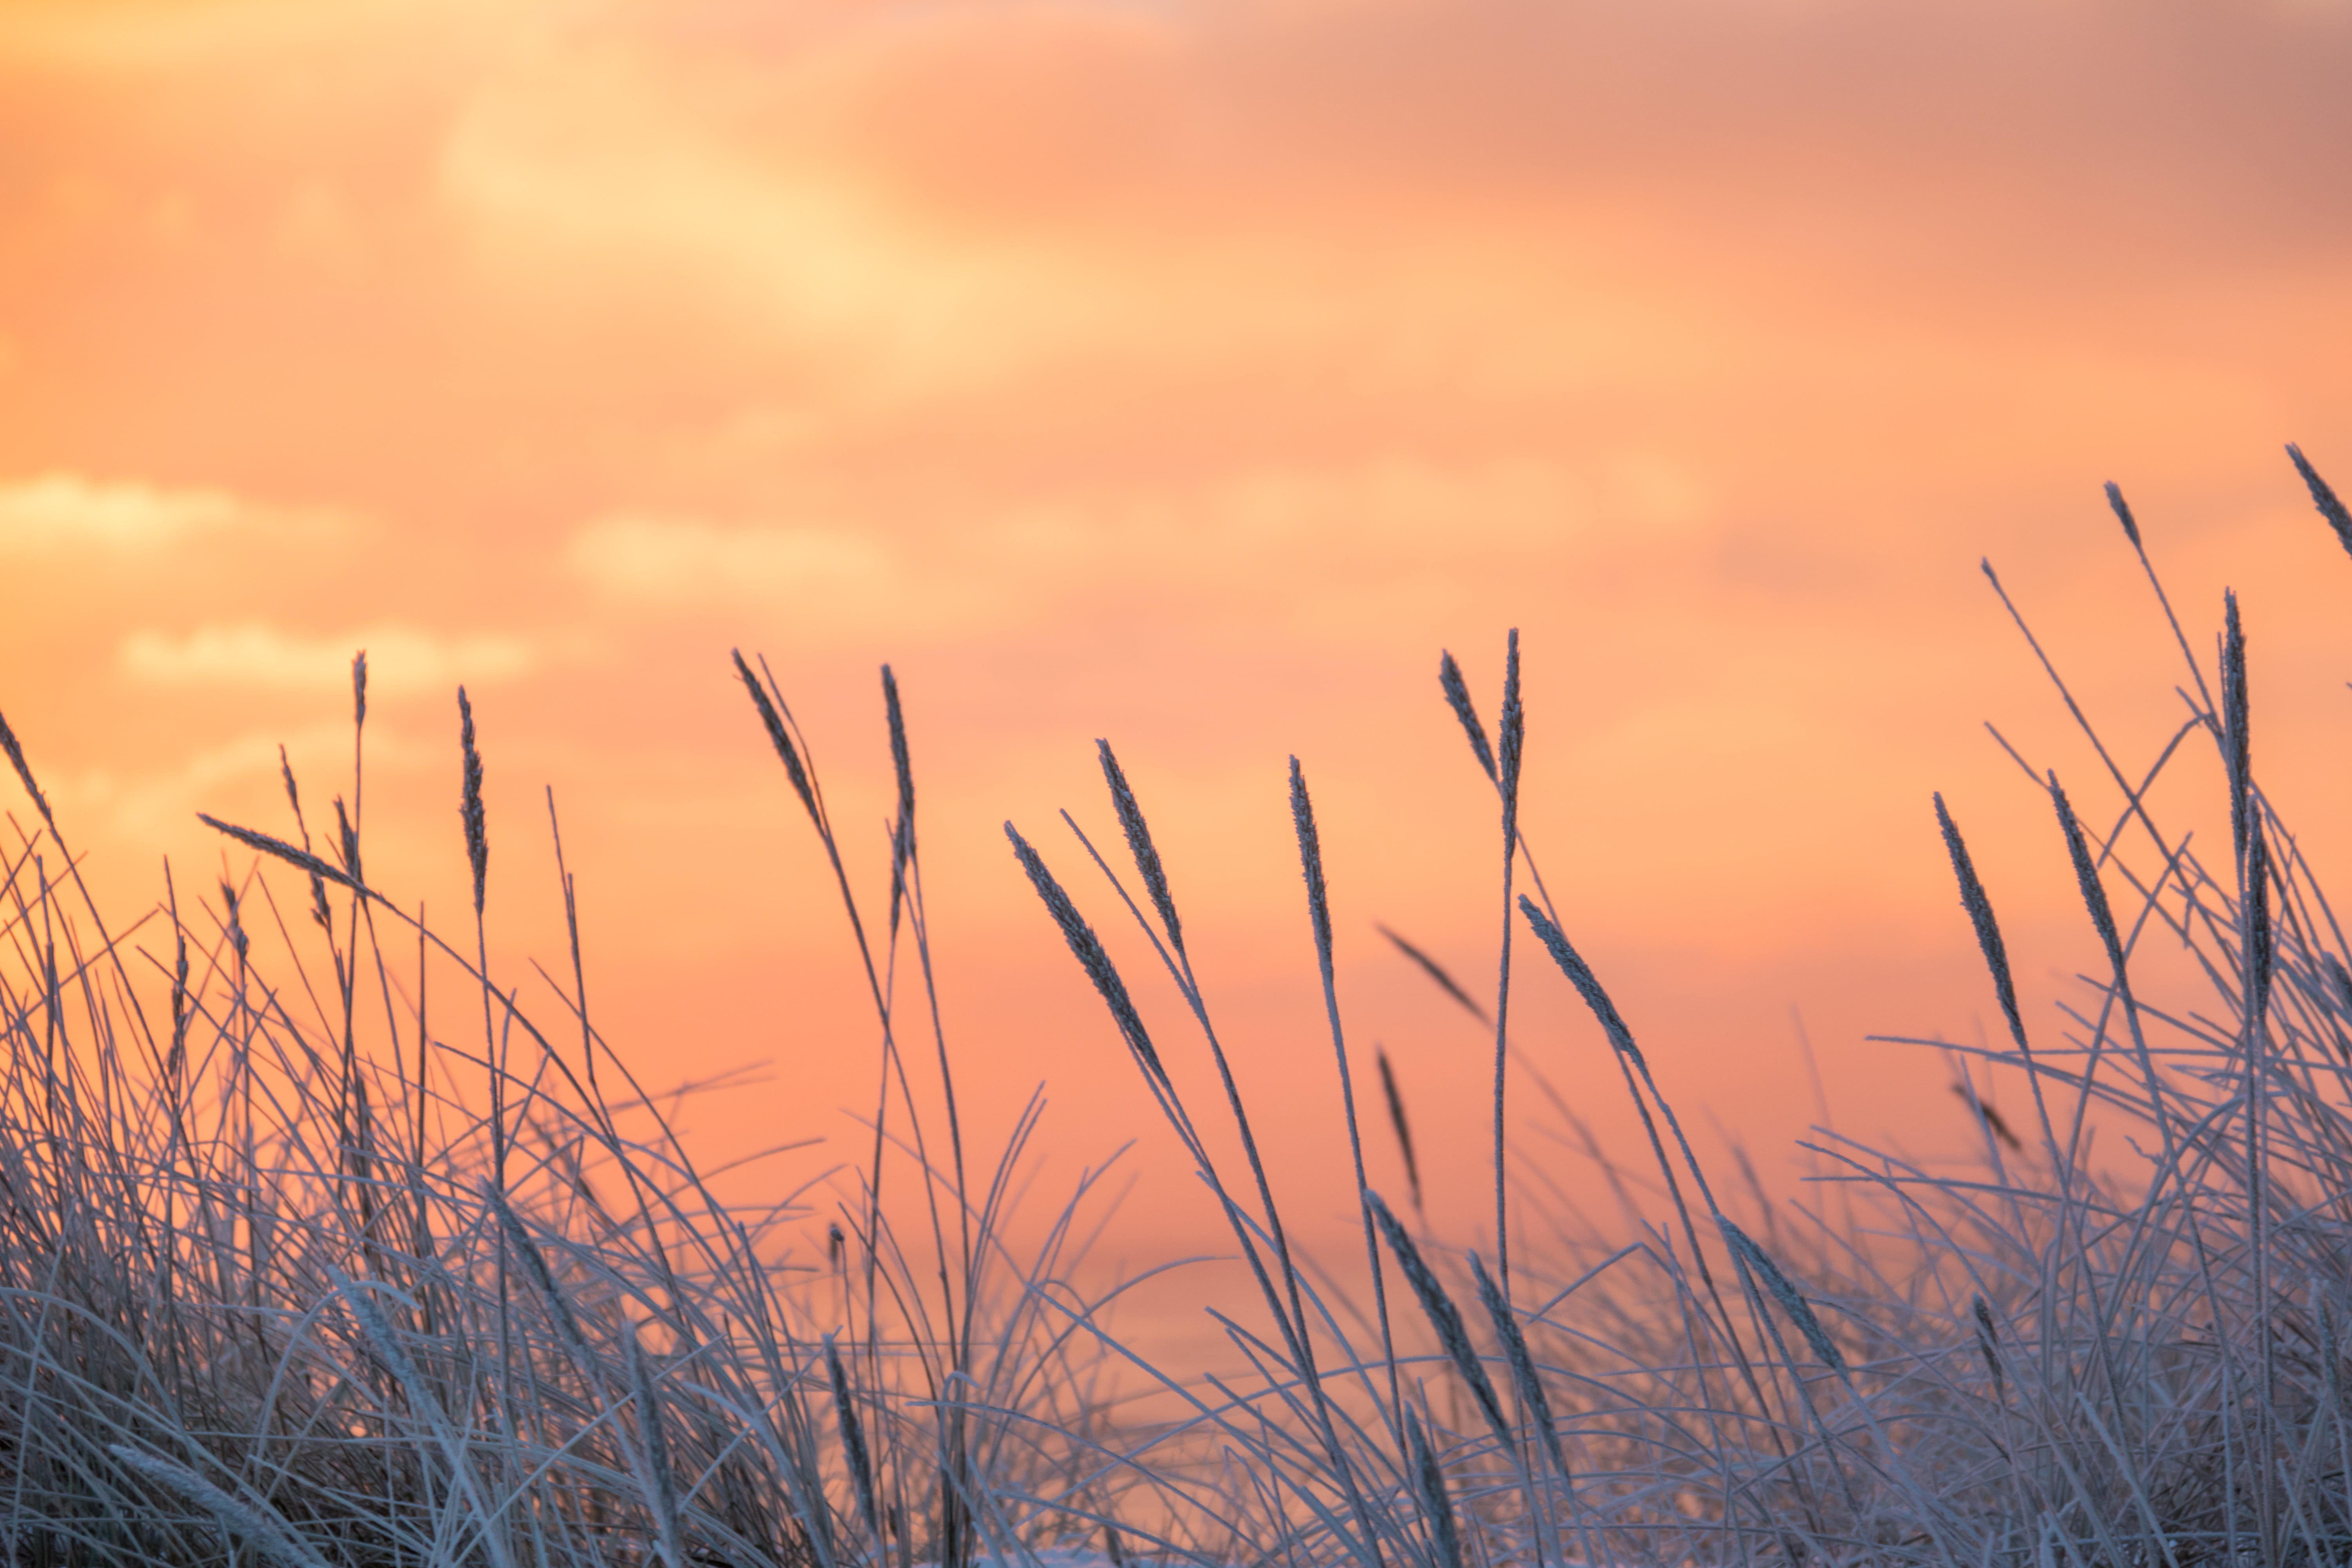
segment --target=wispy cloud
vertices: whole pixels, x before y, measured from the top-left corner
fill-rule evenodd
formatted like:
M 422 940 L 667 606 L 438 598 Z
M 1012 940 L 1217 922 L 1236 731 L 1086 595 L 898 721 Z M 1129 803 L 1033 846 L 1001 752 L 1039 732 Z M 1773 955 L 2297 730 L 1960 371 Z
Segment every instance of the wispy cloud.
M 969 636 L 1020 614 L 1040 585 L 1019 580 L 994 531 L 975 526 L 961 536 L 900 532 L 835 523 L 724 522 L 686 514 L 612 513 L 580 527 L 565 548 L 565 561 L 607 604 L 657 615 L 723 608 L 806 645 L 888 637 L 895 644 Z
M 252 507 L 234 495 L 214 489 L 168 489 L 142 483 L 98 481 L 72 472 L 60 471 L 0 485 L 0 551 L 25 554 L 89 548 L 129 552 L 171 544 L 193 535 L 226 527 L 255 514 Z
M 0 11 L 0 56 L 80 68 L 148 68 L 210 62 L 360 35 L 419 13 L 457 9 L 448 0 L 352 0 L 327 8 L 300 0 L 29 0 Z
M 818 149 L 750 137 L 709 106 L 733 94 L 678 61 L 590 62 L 557 50 L 538 66 L 487 82 L 452 128 L 441 155 L 441 193 L 468 225 L 483 258 L 535 292 L 553 269 L 590 290 L 657 289 L 676 302 L 684 279 L 701 310 L 717 312 L 732 331 L 778 335 L 824 353 L 837 373 L 855 375 L 866 394 L 990 383 L 1012 366 L 1117 330 L 1132 289 L 1096 261 L 1033 234 L 999 230 L 943 232 L 938 215 L 897 199 L 864 170 L 843 167 Z M 814 114 L 803 92 L 769 86 L 757 92 L 768 113 Z M 813 72 L 805 66 L 780 75 L 797 82 Z
M 1412 458 L 1260 465 L 1206 484 L 1104 487 L 1014 506 L 872 524 L 739 522 L 674 513 L 613 512 L 581 526 L 564 547 L 565 563 L 609 604 L 663 613 L 704 608 L 777 612 L 802 634 L 932 637 L 1014 627 L 1115 602 L 1128 626 L 1197 615 L 1247 616 L 1255 623 L 1387 626 L 1404 605 L 1453 595 L 1485 574 L 1636 552 L 1674 559 L 1706 531 L 1715 509 L 1706 474 L 1663 453 L 1630 452 L 1582 465 L 1536 456 L 1463 462 Z
M 567 552 L 571 564 L 602 590 L 619 597 L 666 603 L 750 598 L 846 597 L 870 603 L 890 593 L 899 575 L 890 553 L 872 537 L 845 529 L 817 526 L 761 524 L 727 525 L 690 517 L 626 513 L 594 520 L 574 535 Z
M 483 683 L 526 674 L 540 664 L 539 650 L 524 640 L 500 636 L 449 637 L 404 626 L 382 626 L 337 637 L 314 637 L 283 632 L 264 623 L 206 626 L 181 636 L 147 628 L 131 633 L 121 647 L 121 667 L 134 678 L 161 686 L 221 685 L 293 690 L 336 690 L 349 688 L 353 652 L 367 650 L 371 692 L 394 695 L 453 687 L 461 682 Z

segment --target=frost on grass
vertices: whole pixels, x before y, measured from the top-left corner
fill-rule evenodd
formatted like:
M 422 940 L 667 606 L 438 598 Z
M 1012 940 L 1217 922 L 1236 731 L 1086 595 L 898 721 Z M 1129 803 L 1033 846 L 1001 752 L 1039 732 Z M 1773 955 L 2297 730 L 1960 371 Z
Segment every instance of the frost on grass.
M 883 1088 L 845 1159 L 761 1208 L 725 1205 L 585 1008 L 579 963 L 562 974 L 410 923 L 398 866 L 362 865 L 358 813 L 336 811 L 331 858 L 315 849 L 289 768 L 286 825 L 214 823 L 247 859 L 209 896 L 180 878 L 144 920 L 111 921 L 90 901 L 23 739 L 0 723 L 28 808 L 12 817 L 0 1004 L 0 1563 L 596 1568 L 1124 1568 L 1139 1563 L 1327 1568 L 1808 1563 L 2093 1568 L 2352 1563 L 2352 1431 L 2344 1352 L 2352 1293 L 2352 952 L 2255 759 L 2263 606 L 2229 600 L 2193 636 L 2150 564 L 2149 531 L 2112 487 L 2109 500 L 2148 583 L 2151 658 L 2180 658 L 2179 731 L 2142 755 L 2102 742 L 2045 657 L 2092 765 L 2015 757 L 2053 813 L 2046 873 L 2078 891 L 2104 962 L 2042 1019 L 2019 1005 L 1997 907 L 1958 824 L 1975 803 L 1921 803 L 1955 869 L 1954 946 L 1980 952 L 2006 1038 L 1948 1054 L 1976 1163 L 1927 1166 L 1824 1132 L 1811 1146 L 1830 1190 L 1780 1206 L 1712 1173 L 1668 1097 L 1693 1074 L 1640 1030 L 1548 894 L 1518 817 L 1525 727 L 1544 716 L 1540 663 L 1522 691 L 1515 656 L 1493 732 L 1458 662 L 1444 658 L 1439 692 L 1504 807 L 1488 874 L 1544 956 L 1519 983 L 1570 985 L 1592 1022 L 1557 1039 L 1514 1037 L 1510 1070 L 1629 1095 L 1640 1141 L 1612 1154 L 1626 1209 L 1598 1231 L 1555 1209 L 1508 1148 L 1481 1150 L 1511 1221 L 1507 1273 L 1361 1190 L 1378 1292 L 1348 1300 L 1285 1217 L 1169 889 L 1184 847 L 1154 837 L 1123 764 L 1098 750 L 1137 890 L 1084 838 L 1054 857 L 1103 879 L 1066 884 L 1017 831 L 1016 864 L 1104 1004 L 1103 1048 L 1122 1048 L 1232 1237 L 1249 1299 L 1214 1301 L 1230 1352 L 1213 1371 L 1155 1367 L 1071 1281 L 1103 1205 L 1091 1176 L 1036 1245 L 1015 1250 L 1006 1206 L 1033 1182 L 1036 1108 L 971 1165 L 932 964 L 909 742 L 896 675 L 883 675 L 896 802 L 878 868 L 837 841 L 810 747 L 768 668 L 739 656 L 750 743 L 777 755 L 777 808 L 816 833 L 875 1007 Z M 1329 885 L 1298 770 L 1292 802 L 1341 1075 L 1331 932 L 1370 919 Z M 478 913 L 488 899 L 483 746 L 464 702 L 451 782 Z M 1101 934 L 1131 918 L 1177 1002 L 1149 1017 Z M 2231 831 L 2197 836 L 2147 806 L 2154 780 L 2189 772 Z M 1429 952 L 1391 931 L 1399 953 L 1504 1034 L 1511 965 L 1490 1014 Z M 2330 529 L 2352 544 L 2337 495 L 2297 451 L 2296 476 Z M 1386 1075 L 1391 1128 L 1405 1137 L 1403 1087 Z M 1219 1098 L 1185 1100 L 1212 1068 Z

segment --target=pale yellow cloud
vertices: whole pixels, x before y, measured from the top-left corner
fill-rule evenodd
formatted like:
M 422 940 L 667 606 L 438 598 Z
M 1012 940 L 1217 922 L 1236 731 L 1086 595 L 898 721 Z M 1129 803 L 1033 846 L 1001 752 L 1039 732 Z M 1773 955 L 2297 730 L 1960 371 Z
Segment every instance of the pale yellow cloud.
M 0 9 L 0 58 L 14 58 L 53 67 L 111 69 L 186 67 L 268 49 L 331 40 L 357 30 L 424 15 L 456 11 L 456 0 L 337 0 L 327 5 L 313 0 L 14 0 Z
M 884 634 L 929 639 L 1000 622 L 1020 601 L 999 570 L 949 541 L 928 550 L 907 547 L 883 531 L 835 525 L 722 522 L 687 515 L 614 513 L 592 521 L 576 531 L 565 550 L 566 563 L 607 604 L 674 614 L 711 608 L 779 618 L 796 638 L 830 640 Z
M 354 651 L 368 651 L 371 692 L 392 695 L 453 688 L 462 682 L 485 683 L 526 674 L 541 663 L 540 651 L 524 639 L 498 636 L 452 637 L 392 625 L 335 637 L 307 637 L 257 622 L 233 626 L 206 626 L 181 636 L 147 628 L 132 632 L 121 647 L 122 670 L 143 682 L 167 686 L 232 686 L 269 689 L 332 691 L 349 689 Z
M 843 529 L 761 524 L 729 526 L 690 517 L 625 513 L 601 518 L 578 531 L 567 550 L 570 563 L 604 592 L 624 598 L 670 604 L 746 598 L 822 596 L 830 601 L 876 599 L 899 585 L 899 569 L 887 551 L 872 537 Z
M 438 194 L 465 226 L 482 266 L 528 311 L 656 306 L 667 320 L 719 322 L 736 344 L 786 345 L 835 413 L 973 393 L 1071 364 L 1146 363 L 1218 374 L 1237 358 L 1338 357 L 1350 380 L 1590 386 L 1684 376 L 1723 357 L 1657 301 L 1586 287 L 1591 244 L 1573 206 L 1549 210 L 1539 234 L 1511 210 L 1450 213 L 1445 223 L 1401 226 L 1342 196 L 1245 197 L 1201 213 L 1168 165 L 1181 133 L 1165 72 L 1181 50 L 1180 28 L 1070 5 L 1023 5 L 996 14 L 845 31 L 777 55 L 757 71 L 704 58 L 561 40 L 506 62 L 477 82 L 440 147 Z
M 0 551 L 28 553 L 82 549 L 135 552 L 173 544 L 191 536 L 232 525 L 253 515 L 251 507 L 230 493 L 212 489 L 169 489 L 134 482 L 104 482 L 66 470 L 0 485 Z
M 1401 602 L 1435 594 L 1441 600 L 1505 567 L 1541 574 L 1606 550 L 1678 548 L 1707 534 L 1717 511 L 1707 477 L 1665 450 L 1633 450 L 1580 464 L 1529 454 L 1457 462 L 1399 456 L 1344 463 L 1259 465 L 1201 485 L 1122 486 L 926 520 L 885 524 L 725 522 L 688 515 L 627 511 L 597 518 L 576 531 L 563 552 L 568 566 L 609 603 L 678 613 L 701 608 L 773 610 L 803 634 L 962 635 L 1041 623 L 1066 608 L 1116 597 L 1134 622 L 1198 615 L 1244 615 L 1260 623 L 1390 626 Z
M 352 733 L 347 719 L 339 716 L 287 729 L 247 729 L 178 754 L 117 758 L 84 769 L 62 768 L 42 777 L 58 806 L 84 820 L 103 821 L 122 844 L 184 852 L 200 845 L 207 859 L 217 846 L 209 830 L 190 831 L 200 810 L 257 821 L 274 832 L 283 826 L 280 767 L 289 765 L 301 782 L 306 802 L 333 796 L 352 757 Z M 447 765 L 449 752 L 437 736 L 428 742 L 405 734 L 398 726 L 372 721 L 365 749 L 371 778 L 382 781 Z
M 948 234 L 818 148 L 776 147 L 713 114 L 697 85 L 608 55 L 551 56 L 484 82 L 446 139 L 441 184 L 491 268 L 543 298 L 550 288 L 647 289 L 774 336 L 859 355 L 869 387 L 970 384 L 1047 348 L 1078 342 L 1118 321 L 1128 298 L 1083 260 L 1020 233 Z

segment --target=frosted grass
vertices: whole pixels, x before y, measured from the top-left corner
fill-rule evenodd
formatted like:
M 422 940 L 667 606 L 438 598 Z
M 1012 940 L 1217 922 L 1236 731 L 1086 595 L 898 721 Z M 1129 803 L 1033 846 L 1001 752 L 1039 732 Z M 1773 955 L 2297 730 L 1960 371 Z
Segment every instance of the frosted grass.
M 860 908 L 808 741 L 764 662 L 733 660 L 785 786 L 825 851 L 871 999 L 877 1089 L 860 1162 L 755 1209 L 726 1203 L 588 1015 L 575 883 L 548 799 L 572 952 L 569 979 L 495 965 L 481 925 L 493 886 L 481 783 L 490 742 L 460 693 L 456 797 L 473 882 L 473 940 L 444 941 L 393 896 L 398 871 L 362 862 L 366 664 L 354 661 L 352 777 L 315 842 L 286 766 L 291 832 L 205 818 L 253 859 L 212 895 L 164 900 L 120 931 L 96 908 L 20 738 L 0 720 L 0 742 L 32 807 L 0 856 L 0 1563 L 400 1568 L 1470 1568 L 1790 1563 L 2095 1568 L 2352 1563 L 2352 1426 L 2345 1392 L 2352 1276 L 2352 947 L 2258 772 L 2260 606 L 2225 599 L 2209 658 L 2162 588 L 2140 521 L 2113 486 L 2107 500 L 2151 588 L 2164 657 L 2180 658 L 2181 726 L 2151 757 L 2111 751 L 1998 578 L 1986 572 L 2099 761 L 2087 783 L 2013 756 L 2052 811 L 2048 868 L 2078 893 L 2103 961 L 2044 1021 L 2019 1005 L 2009 944 L 1958 821 L 1969 803 L 1922 802 L 1955 872 L 1954 942 L 1976 944 L 2007 1037 L 1976 1047 L 1918 1039 L 1958 1064 L 1957 1118 L 1982 1139 L 1975 1167 L 1932 1169 L 1822 1129 L 1805 1143 L 1825 1191 L 1779 1205 L 1694 1148 L 1666 1089 L 1688 1074 L 1644 1045 L 1545 890 L 1518 820 L 1543 704 L 1511 638 L 1494 734 L 1451 654 L 1439 684 L 1501 809 L 1503 933 L 1492 1008 L 1405 937 L 1381 932 L 1496 1037 L 1496 1127 L 1514 1073 L 1577 1128 L 1548 1059 L 1508 1034 L 1512 987 L 1557 972 L 1599 1023 L 1612 1082 L 1636 1108 L 1647 1181 L 1593 1145 L 1622 1209 L 1606 1226 L 1570 1213 L 1523 1152 L 1493 1148 L 1498 1251 L 1484 1260 L 1401 1214 L 1363 1179 L 1334 948 L 1367 922 L 1328 880 L 1302 766 L 1289 794 L 1334 1059 L 1332 1124 L 1350 1132 L 1372 1299 L 1346 1300 L 1287 1226 L 1175 905 L 1183 848 L 1155 838 L 1130 773 L 1097 743 L 1134 884 L 1066 816 L 1074 853 L 1007 827 L 1015 859 L 1083 973 L 1228 1231 L 1250 1289 L 1210 1307 L 1229 1352 L 1213 1373 L 1179 1375 L 1119 1337 L 1117 1298 L 1072 1287 L 1108 1205 L 1096 1172 L 1012 1246 L 1040 1116 L 1034 1103 L 999 1149 L 969 1148 L 935 994 L 909 727 L 895 675 L 881 677 L 893 784 L 886 910 Z M 2208 858 L 2147 805 L 2156 781 L 2195 766 L 2231 816 L 2227 861 Z M 1176 986 L 1180 1007 L 1148 1017 L 1093 921 L 1128 918 Z M 479 1044 L 432 1022 L 427 980 L 462 975 Z M 2348 552 L 2352 522 L 2297 450 L 2296 477 Z M 2032 1124 L 1999 1120 L 1982 1089 L 2023 1078 Z M 1188 1104 L 1172 1065 L 1206 1056 L 1214 1101 Z M 1411 1148 L 1401 1089 L 1375 1049 L 1392 1132 Z M 1221 1167 L 1222 1118 L 1248 1169 Z

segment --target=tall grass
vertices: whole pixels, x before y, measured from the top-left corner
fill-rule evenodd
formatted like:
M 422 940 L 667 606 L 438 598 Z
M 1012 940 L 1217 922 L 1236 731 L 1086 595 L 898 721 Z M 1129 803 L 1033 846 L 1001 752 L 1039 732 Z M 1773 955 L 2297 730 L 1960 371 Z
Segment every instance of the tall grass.
M 2215 660 L 2198 658 L 2118 492 L 2112 506 L 2187 664 L 2181 726 L 2153 759 L 2116 758 L 2050 668 L 2105 773 L 2084 789 L 2019 762 L 2052 812 L 2052 874 L 2072 879 L 2105 960 L 2049 1029 L 2025 1017 L 1995 905 L 1952 809 L 1931 803 L 2006 1039 L 1952 1052 L 1984 1138 L 1976 1169 L 1931 1168 L 1824 1131 L 1810 1143 L 1834 1203 L 1772 1205 L 1743 1163 L 1728 1180 L 1689 1141 L 1638 1039 L 1546 892 L 1518 820 L 1525 719 L 1513 637 L 1496 746 L 1451 656 L 1440 684 L 1496 798 L 1503 918 L 1492 1006 L 1404 938 L 1391 939 L 1494 1033 L 1495 1255 L 1458 1252 L 1368 1185 L 1313 797 L 1295 760 L 1290 799 L 1360 1207 L 1369 1300 L 1344 1300 L 1286 1221 L 1142 803 L 1108 742 L 1098 754 L 1130 874 L 1065 818 L 1105 911 L 1137 925 L 1182 998 L 1176 1017 L 1147 1019 L 1068 882 L 1013 824 L 1013 851 L 1226 1224 L 1255 1300 L 1219 1317 L 1232 1356 L 1197 1378 L 1155 1369 L 1070 1282 L 1099 1199 L 1084 1184 L 1024 1252 L 1007 1240 L 1036 1109 L 996 1152 L 970 1145 L 934 991 L 909 743 L 895 679 L 882 672 L 896 786 L 886 910 L 859 905 L 806 740 L 765 665 L 736 656 L 736 674 L 836 883 L 875 1015 L 876 1097 L 856 1167 L 759 1211 L 725 1204 L 591 1018 L 574 924 L 567 973 L 497 972 L 480 923 L 493 887 L 482 742 L 461 692 L 461 816 L 475 894 L 472 940 L 444 941 L 362 868 L 365 662 L 353 666 L 353 777 L 322 852 L 285 770 L 290 834 L 213 823 L 256 856 L 249 876 L 110 928 L 13 732 L 0 737 L 34 807 L 6 857 L 6 954 L 0 986 L 0 1551 L 7 1563 L 856 1567 L 1028 1560 L 1059 1546 L 1211 1565 L 1890 1563 L 2030 1567 L 2352 1563 L 2352 1456 L 2344 1342 L 2352 1306 L 2352 956 L 2313 871 L 2256 777 L 2245 617 L 2227 600 Z M 1530 962 L 1557 968 L 1591 1010 L 1639 1121 L 1654 1182 L 1609 1167 L 1624 1212 L 1602 1240 L 1514 1184 L 1504 1128 L 1514 1076 L 1559 1103 L 1510 1036 L 1513 978 Z M 2210 748 L 2232 827 L 2227 863 L 2213 863 L 2150 809 L 2150 786 Z M 2014 1129 L 1980 1093 L 1999 1075 L 2028 1086 L 2032 1121 Z M 1189 1104 L 1167 1062 L 1204 1051 L 1220 1092 Z M 2318 510 L 2352 552 L 2352 517 L 2296 451 Z M 2193 984 L 2149 984 L 2144 952 L 2187 954 Z M 1412 1154 L 1404 1100 L 1380 1056 L 1384 1120 Z M 822 1259 L 792 1250 L 829 1204 L 835 1217 Z M 463 975 L 462 1026 L 427 982 Z M 550 797 L 566 914 L 577 907 Z
M 317 852 L 289 768 L 289 837 L 215 822 L 308 894 L 291 910 L 260 874 L 199 901 L 179 892 L 128 931 L 110 931 L 11 734 L 6 744 L 39 814 L 8 858 L 0 1138 L 0 1562 L 432 1564 L 789 1563 L 825 1567 L 970 1560 L 1055 1540 L 1150 1486 L 1105 1445 L 1116 1410 L 1098 1347 L 1074 1330 L 1096 1307 L 1066 1292 L 1093 1200 L 1084 1191 L 1026 1257 L 1001 1239 L 1035 1108 L 980 1184 L 968 1184 L 954 1125 L 945 1155 L 879 1104 L 870 1163 L 851 1179 L 838 1290 L 787 1251 L 810 1193 L 757 1211 L 725 1205 L 586 1013 L 575 923 L 568 982 L 541 974 L 566 1016 L 541 1020 L 491 968 L 479 927 L 498 829 L 482 810 L 483 753 L 462 696 L 462 814 L 478 927 L 451 944 L 376 890 L 363 874 L 357 784 L 326 854 Z M 910 774 L 903 769 L 891 909 L 870 956 L 887 1095 L 913 1103 L 898 1041 L 906 1000 L 934 1027 Z M 882 1200 L 885 1175 L 914 1187 L 925 1234 L 904 1245 Z M 785 753 L 828 849 L 832 831 L 798 747 Z M 794 746 L 788 710 L 759 691 L 780 746 Z M 456 972 L 470 987 L 453 1003 L 426 982 Z M 364 727 L 364 664 L 354 667 L 355 732 Z M 920 985 L 893 984 L 910 947 Z

